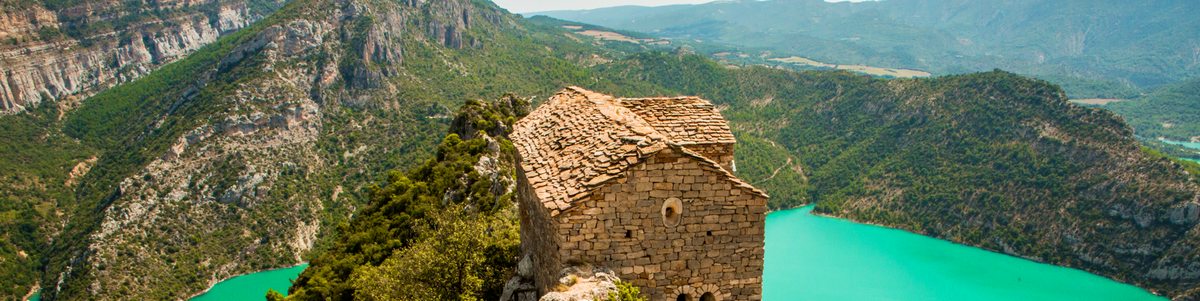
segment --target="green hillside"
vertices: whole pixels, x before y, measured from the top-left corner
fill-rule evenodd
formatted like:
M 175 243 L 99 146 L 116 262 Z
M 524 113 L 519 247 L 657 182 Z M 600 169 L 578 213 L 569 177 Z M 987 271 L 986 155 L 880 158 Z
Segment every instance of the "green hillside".
M 1200 137 L 1200 79 L 1194 79 L 1170 85 L 1155 90 L 1145 96 L 1127 101 L 1111 103 L 1103 107 L 1111 110 L 1125 117 L 1126 121 L 1134 128 L 1139 136 L 1149 139 L 1165 138 L 1177 141 L 1192 141 L 1193 137 Z

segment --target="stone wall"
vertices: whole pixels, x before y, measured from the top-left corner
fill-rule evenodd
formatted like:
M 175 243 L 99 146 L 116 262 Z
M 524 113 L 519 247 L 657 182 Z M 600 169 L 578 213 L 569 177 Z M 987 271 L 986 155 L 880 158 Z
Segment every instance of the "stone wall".
M 734 144 L 730 143 L 712 143 L 710 144 L 695 144 L 683 145 L 688 149 L 694 152 L 696 152 L 711 160 L 715 161 L 721 165 L 721 167 L 731 172 L 735 171 L 734 166 Z
M 521 250 L 523 254 L 529 255 L 533 263 L 533 279 L 539 296 L 549 292 L 557 282 L 559 273 L 562 266 L 558 256 L 559 238 L 553 229 L 554 225 L 548 211 L 541 203 L 534 192 L 521 168 L 517 168 L 517 186 L 519 198 Z
M 675 300 L 680 293 L 688 293 L 692 300 L 698 300 L 703 293 L 713 293 L 717 300 L 761 300 L 761 289 L 766 197 L 746 188 L 737 186 L 719 170 L 705 169 L 699 159 L 668 149 L 647 158 L 645 162 L 626 171 L 623 177 L 598 188 L 591 198 L 575 204 L 573 208 L 554 218 L 555 237 L 562 239 L 558 247 L 538 247 L 544 249 L 558 249 L 558 262 L 586 262 L 614 269 L 619 277 L 636 285 L 652 300 Z M 674 201 L 680 207 L 675 218 L 666 218 L 663 205 Z M 559 265 L 538 265 L 539 273 L 557 272 Z M 538 219 L 530 215 L 529 221 L 539 223 Z M 544 235 L 539 241 L 549 241 Z

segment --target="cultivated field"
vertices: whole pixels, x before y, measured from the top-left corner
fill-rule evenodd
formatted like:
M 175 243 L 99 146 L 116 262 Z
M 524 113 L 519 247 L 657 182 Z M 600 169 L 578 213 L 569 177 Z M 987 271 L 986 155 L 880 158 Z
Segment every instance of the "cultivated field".
M 857 72 L 880 76 L 889 76 L 899 78 L 927 77 L 932 74 L 920 70 L 904 69 L 885 68 L 862 65 L 843 65 L 831 64 L 820 62 L 806 58 L 797 56 L 782 58 L 774 58 L 770 60 L 779 62 L 825 68 L 830 68 Z
M 575 31 L 576 34 L 587 36 L 602 40 L 613 41 L 626 42 L 638 44 L 643 43 L 653 45 L 663 45 L 671 43 L 667 40 L 655 39 L 638 39 L 614 32 L 591 29 L 585 30 L 580 26 L 567 26 L 562 26 L 563 28 Z
M 1089 98 L 1087 99 L 1070 99 L 1070 101 L 1081 104 L 1092 105 L 1105 105 L 1110 103 L 1117 102 L 1126 101 L 1123 99 L 1101 98 Z

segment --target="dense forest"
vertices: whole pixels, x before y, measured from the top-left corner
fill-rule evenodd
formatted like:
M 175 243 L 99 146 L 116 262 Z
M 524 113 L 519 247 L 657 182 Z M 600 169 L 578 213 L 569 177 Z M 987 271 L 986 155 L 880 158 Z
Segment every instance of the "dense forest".
M 349 224 L 339 228 L 340 239 L 329 249 L 313 259 L 291 290 L 288 300 L 498 300 L 504 284 L 512 275 L 519 252 L 519 238 L 514 186 L 515 149 L 507 137 L 515 121 L 529 112 L 531 104 L 512 95 L 492 102 L 469 101 L 459 110 L 449 134 L 439 144 L 433 157 L 406 172 L 392 171 L 383 185 L 370 187 L 370 200 Z
M 1128 123 L 1135 128 L 1137 135 L 1147 139 L 1153 139 L 1164 138 L 1172 140 L 1189 142 L 1195 137 L 1200 137 L 1200 78 L 1166 86 L 1155 90 L 1145 96 L 1134 99 L 1112 103 L 1102 106 L 1124 116 Z

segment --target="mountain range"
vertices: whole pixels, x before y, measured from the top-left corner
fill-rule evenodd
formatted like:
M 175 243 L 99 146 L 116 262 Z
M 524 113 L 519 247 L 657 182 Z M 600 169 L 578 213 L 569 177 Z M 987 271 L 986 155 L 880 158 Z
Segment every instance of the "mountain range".
M 754 56 L 784 57 L 800 56 L 835 64 L 862 64 L 882 67 L 926 70 L 939 75 L 983 71 L 1000 68 L 1061 83 L 1071 97 L 1131 97 L 1141 89 L 1160 86 L 1196 76 L 1200 70 L 1200 22 L 1188 16 L 1200 8 L 1195 1 L 1161 0 L 1139 2 L 1070 0 L 1066 1 L 900 0 L 832 3 L 820 0 L 775 0 L 771 1 L 720 1 L 699 5 L 679 5 L 656 7 L 619 7 L 581 11 L 555 11 L 535 14 L 626 30 L 642 32 L 668 38 L 725 44 Z

